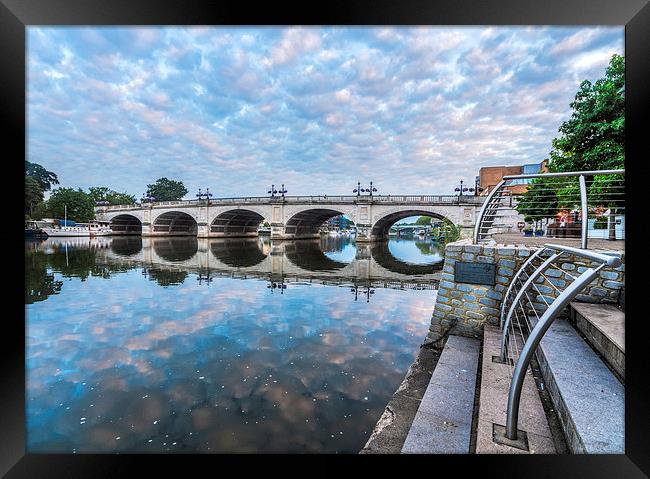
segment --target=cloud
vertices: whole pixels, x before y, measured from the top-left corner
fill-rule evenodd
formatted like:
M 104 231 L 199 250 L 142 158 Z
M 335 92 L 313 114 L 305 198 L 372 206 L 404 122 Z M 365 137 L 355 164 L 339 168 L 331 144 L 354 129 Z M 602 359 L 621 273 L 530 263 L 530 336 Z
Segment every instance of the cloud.
M 192 197 L 197 188 L 206 186 L 224 196 L 265 195 L 268 184 L 284 182 L 292 194 L 349 194 L 358 179 L 373 180 L 382 193 L 445 194 L 461 178 L 473 178 L 481 166 L 533 163 L 546 158 L 561 122 L 569 117 L 571 102 L 582 79 L 595 80 L 603 75 L 613 52 L 623 54 L 622 27 L 459 27 L 335 27 L 245 27 L 28 27 L 27 96 L 28 159 L 58 173 L 62 186 L 86 188 L 101 185 L 138 195 L 155 179 L 164 176 L 184 181 Z

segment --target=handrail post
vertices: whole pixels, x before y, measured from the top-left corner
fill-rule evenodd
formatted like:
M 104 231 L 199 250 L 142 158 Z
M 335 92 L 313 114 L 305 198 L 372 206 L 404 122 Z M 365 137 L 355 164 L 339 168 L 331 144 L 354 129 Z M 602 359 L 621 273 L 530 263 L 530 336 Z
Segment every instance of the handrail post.
M 582 219 L 581 230 L 581 249 L 587 249 L 588 237 L 588 220 L 587 199 L 587 195 L 586 184 L 584 175 L 580 175 L 579 180 L 581 203 L 581 215 Z

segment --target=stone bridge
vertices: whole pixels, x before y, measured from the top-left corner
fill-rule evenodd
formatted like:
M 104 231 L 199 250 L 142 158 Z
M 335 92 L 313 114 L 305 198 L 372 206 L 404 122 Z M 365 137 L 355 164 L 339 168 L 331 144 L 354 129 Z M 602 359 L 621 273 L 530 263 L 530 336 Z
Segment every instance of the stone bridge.
M 258 226 L 265 221 L 271 225 L 271 239 L 294 239 L 315 238 L 319 237 L 319 227 L 330 218 L 345 214 L 357 227 L 357 242 L 386 240 L 391 225 L 400 220 L 412 216 L 428 216 L 440 219 L 446 219 L 459 226 L 463 237 L 471 236 L 484 197 L 474 196 L 434 195 L 407 196 L 377 195 L 373 196 L 302 196 L 226 198 L 211 200 L 196 200 L 140 204 L 129 206 L 109 206 L 96 208 L 96 217 L 100 220 L 110 221 L 115 234 L 138 234 L 144 236 L 197 236 L 202 238 L 223 237 L 257 237 Z
M 162 238 L 117 237 L 93 240 L 100 246 L 96 248 L 98 261 L 174 271 L 183 271 L 220 276 L 239 277 L 256 277 L 278 281 L 302 280 L 333 283 L 372 282 L 386 283 L 385 287 L 418 287 L 422 289 L 437 289 L 442 262 L 426 265 L 412 265 L 395 258 L 388 249 L 387 242 L 378 242 L 373 244 L 357 245 L 355 256 L 351 261 L 343 261 L 331 258 L 324 253 L 319 240 L 292 242 L 279 242 L 263 243 L 256 239 L 243 238 L 237 239 L 205 239 L 192 237 L 178 238 Z

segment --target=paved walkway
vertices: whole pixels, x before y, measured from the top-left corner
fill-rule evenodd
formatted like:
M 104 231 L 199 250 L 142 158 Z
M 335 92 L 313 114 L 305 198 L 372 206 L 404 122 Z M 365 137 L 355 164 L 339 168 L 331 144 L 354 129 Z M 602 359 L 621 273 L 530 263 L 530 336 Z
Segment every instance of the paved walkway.
M 546 243 L 550 243 L 567 246 L 577 247 L 581 246 L 581 238 L 555 238 L 543 236 L 539 237 L 533 236 L 529 237 L 516 233 L 502 233 L 491 236 L 498 244 L 509 244 L 529 246 L 540 246 Z M 588 249 L 602 249 L 620 251 L 625 251 L 625 240 L 619 240 L 613 241 L 601 239 L 588 239 Z

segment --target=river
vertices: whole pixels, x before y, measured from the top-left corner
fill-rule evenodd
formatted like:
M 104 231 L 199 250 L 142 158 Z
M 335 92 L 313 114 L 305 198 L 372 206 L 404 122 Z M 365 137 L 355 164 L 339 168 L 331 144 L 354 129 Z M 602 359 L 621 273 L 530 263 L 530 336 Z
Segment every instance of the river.
M 270 242 L 269 238 L 212 240 L 183 237 L 171 238 L 112 237 L 98 238 L 54 238 L 26 243 L 26 398 L 28 452 L 310 452 L 356 453 L 363 447 L 390 398 L 403 379 L 427 333 L 434 305 L 443 247 L 429 241 L 401 239 L 372 245 L 355 245 L 354 239 L 328 236 L 318 240 Z

